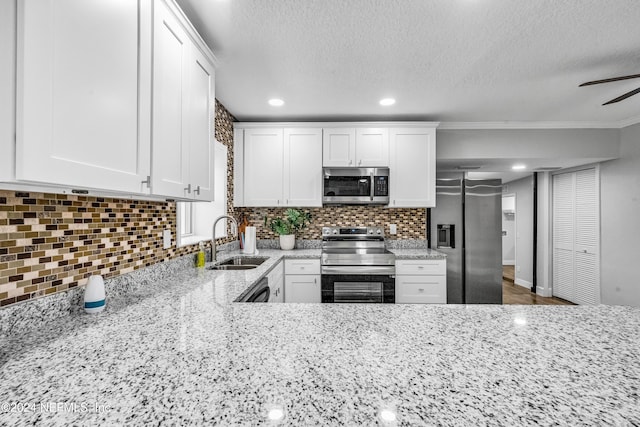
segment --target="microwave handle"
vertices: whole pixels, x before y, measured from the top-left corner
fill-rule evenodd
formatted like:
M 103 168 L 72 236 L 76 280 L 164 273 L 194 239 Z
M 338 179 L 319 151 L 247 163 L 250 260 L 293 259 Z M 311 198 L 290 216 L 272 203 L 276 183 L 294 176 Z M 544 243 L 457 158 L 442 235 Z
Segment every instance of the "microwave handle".
M 372 201 L 374 200 L 375 190 L 375 183 L 374 174 L 372 171 L 370 174 L 370 200 Z

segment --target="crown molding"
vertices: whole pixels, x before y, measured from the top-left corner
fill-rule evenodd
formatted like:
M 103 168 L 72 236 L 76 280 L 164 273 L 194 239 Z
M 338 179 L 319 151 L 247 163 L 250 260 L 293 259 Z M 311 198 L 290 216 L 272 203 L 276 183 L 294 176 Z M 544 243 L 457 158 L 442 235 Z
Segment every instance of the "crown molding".
M 628 118 L 629 119 L 622 120 L 618 122 L 619 128 L 623 128 L 634 125 L 640 123 L 640 115 L 637 116 Z
M 618 128 L 622 126 L 617 122 L 557 122 L 553 121 L 539 122 L 529 122 L 506 121 L 502 122 L 442 122 L 438 128 L 440 130 L 448 129 L 455 130 L 488 130 L 492 129 L 496 130 L 503 129 L 603 129 Z

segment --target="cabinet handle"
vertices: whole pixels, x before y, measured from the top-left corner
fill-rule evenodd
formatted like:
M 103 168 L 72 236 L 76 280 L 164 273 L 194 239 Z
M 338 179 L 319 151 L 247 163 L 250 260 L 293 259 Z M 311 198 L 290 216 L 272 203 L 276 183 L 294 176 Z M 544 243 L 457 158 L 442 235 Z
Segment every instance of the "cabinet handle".
M 194 193 L 197 193 L 195 194 L 200 195 L 200 186 L 198 185 L 194 191 Z
M 418 288 L 419 292 L 424 292 L 424 288 L 419 288 L 419 290 Z
M 348 165 L 352 165 L 352 160 L 349 160 L 349 161 Z
M 362 161 L 360 158 L 358 165 L 362 165 Z
M 279 204 L 279 199 L 277 199 L 277 203 L 279 206 L 280 202 Z
M 147 188 L 150 188 L 150 175 L 147 175 L 146 180 L 145 180 L 140 183 L 145 184 L 146 184 Z
M 286 199 L 285 202 L 286 205 L 290 204 L 289 203 L 288 199 Z
M 317 278 L 314 278 L 314 284 L 318 283 L 317 282 Z
M 417 266 L 418 269 L 424 269 L 424 266 Z
M 187 184 L 189 185 L 185 188 L 184 189 L 189 195 L 191 192 L 191 184 Z

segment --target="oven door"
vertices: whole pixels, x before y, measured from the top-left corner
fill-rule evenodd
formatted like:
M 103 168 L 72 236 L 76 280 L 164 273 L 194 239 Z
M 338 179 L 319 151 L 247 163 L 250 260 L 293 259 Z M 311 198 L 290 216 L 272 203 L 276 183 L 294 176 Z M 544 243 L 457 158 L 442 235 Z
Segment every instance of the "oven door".
M 395 276 L 393 267 L 369 266 L 354 266 L 344 267 L 322 266 L 321 293 L 323 303 L 395 303 Z

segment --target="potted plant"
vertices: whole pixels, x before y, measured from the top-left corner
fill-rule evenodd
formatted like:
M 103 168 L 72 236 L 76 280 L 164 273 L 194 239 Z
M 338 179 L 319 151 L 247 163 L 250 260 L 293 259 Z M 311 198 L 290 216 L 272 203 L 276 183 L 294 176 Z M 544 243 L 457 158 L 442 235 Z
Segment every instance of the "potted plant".
M 265 225 L 270 228 L 272 232 L 279 236 L 281 250 L 290 250 L 294 248 L 295 244 L 295 238 L 296 232 L 302 231 L 310 222 L 311 218 L 311 214 L 307 212 L 302 212 L 296 209 L 289 208 L 285 212 L 284 218 L 274 218 L 269 221 L 265 215 Z

